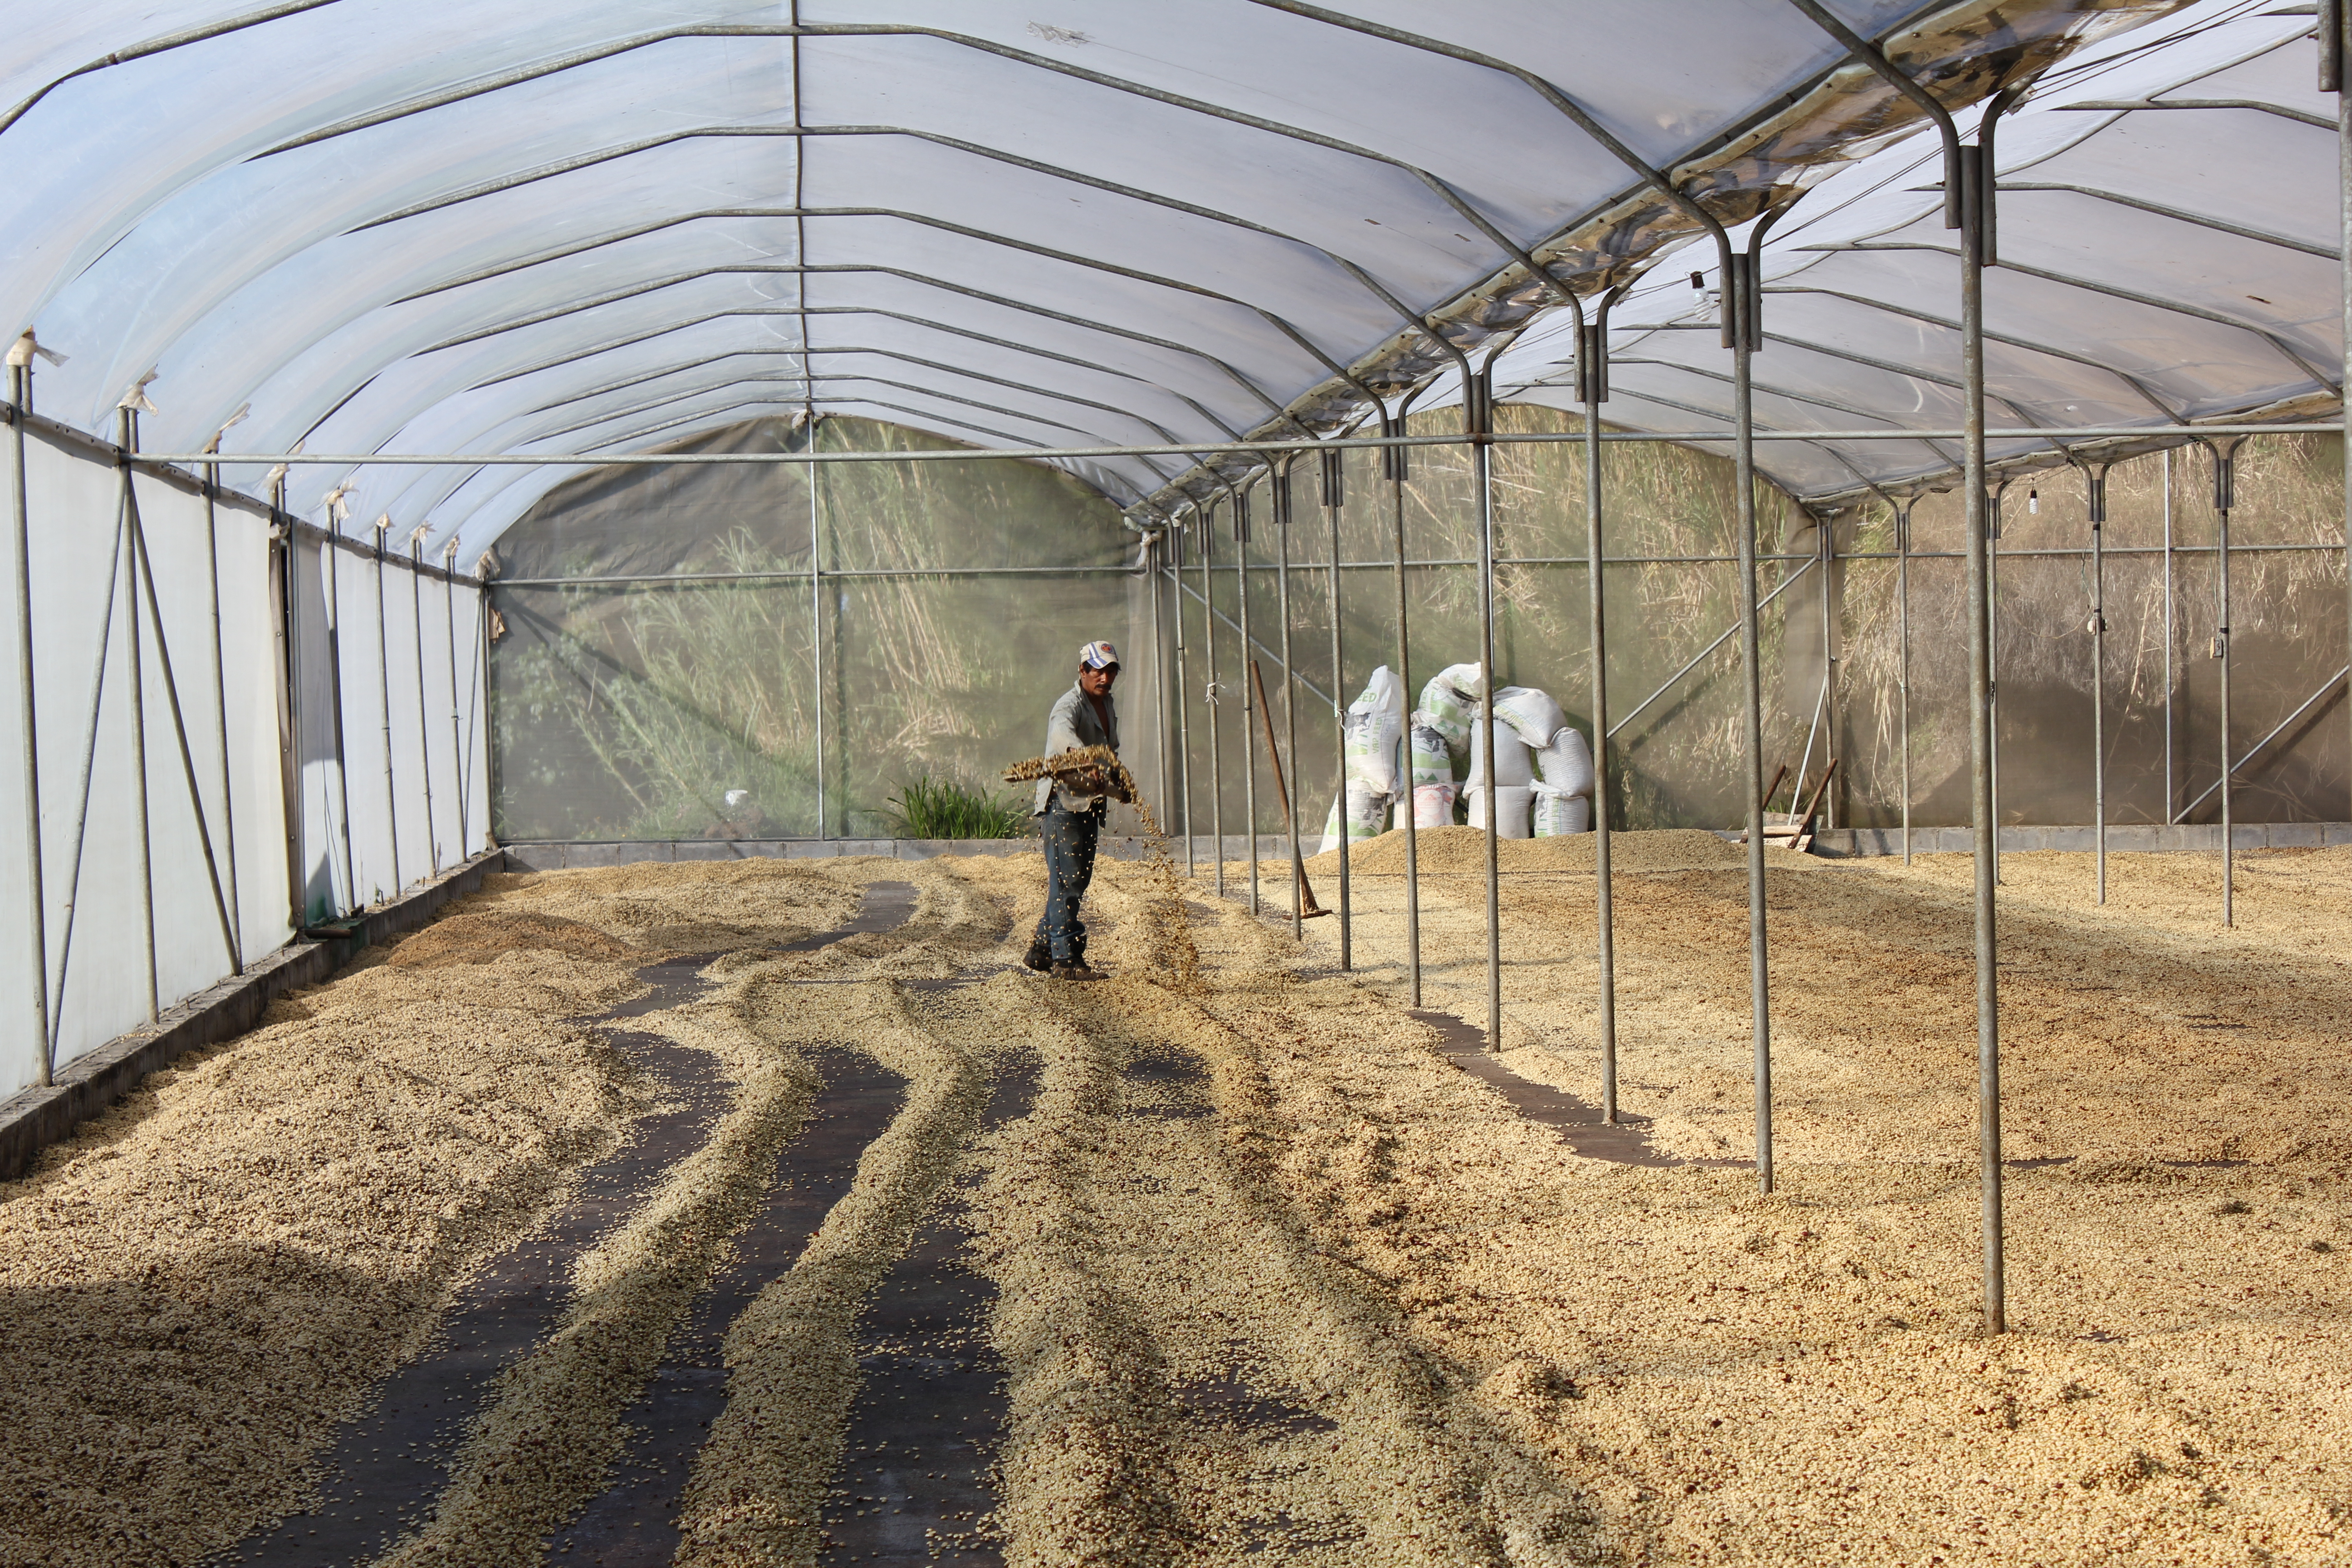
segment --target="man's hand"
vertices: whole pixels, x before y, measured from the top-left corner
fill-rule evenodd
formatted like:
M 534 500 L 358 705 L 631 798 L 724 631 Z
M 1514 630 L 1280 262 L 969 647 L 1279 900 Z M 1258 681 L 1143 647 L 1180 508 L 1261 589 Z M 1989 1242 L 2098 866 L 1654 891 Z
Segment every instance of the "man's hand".
M 1099 767 L 1090 767 L 1061 774 L 1058 781 L 1063 789 L 1075 796 L 1105 795 L 1127 804 L 1132 804 L 1132 793 L 1114 773 Z

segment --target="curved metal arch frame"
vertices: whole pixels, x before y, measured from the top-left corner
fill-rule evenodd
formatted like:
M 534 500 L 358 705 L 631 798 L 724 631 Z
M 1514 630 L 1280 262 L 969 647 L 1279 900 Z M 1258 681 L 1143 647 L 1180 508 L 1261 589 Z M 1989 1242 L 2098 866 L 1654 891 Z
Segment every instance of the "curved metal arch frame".
M 1334 374 L 1346 374 L 1339 363 L 1292 324 L 1265 308 L 1203 286 L 1071 254 L 1007 236 L 900 209 L 877 207 L 797 207 L 775 209 L 748 209 L 741 215 L 783 217 L 884 217 L 997 245 L 1072 266 L 1189 293 L 1234 306 L 1259 316 Z M 667 283 L 738 269 L 720 268 L 677 275 L 674 279 L 580 302 L 515 321 L 512 326 L 527 325 L 664 286 Z M 489 334 L 483 332 L 446 340 L 417 352 L 425 353 L 470 342 Z M 583 246 L 564 254 L 574 255 L 595 246 Z M 425 292 L 445 292 L 451 285 Z
M 614 450 L 719 415 L 740 414 L 757 409 L 802 409 L 807 405 L 800 398 L 758 396 L 705 410 L 676 419 L 634 427 L 583 447 L 588 453 Z M 947 425 L 1005 441 L 1013 451 L 1035 445 L 1025 438 L 926 410 L 878 399 L 860 398 L 839 400 L 839 409 L 872 408 L 907 414 L 934 425 Z M 467 466 L 444 488 L 443 500 L 477 478 L 496 471 L 480 465 Z M 465 537 L 464 521 L 445 532 L 436 530 L 432 536 L 435 548 L 446 548 L 446 541 Z M 516 480 L 532 470 L 520 468 L 513 471 Z M 1116 505 L 1132 504 L 1115 496 L 1108 498 Z M 822 402 L 816 405 L 822 415 L 827 405 Z M 428 513 L 441 501 L 425 508 Z
M 877 315 L 1069 363 L 1080 368 L 1130 380 L 1176 398 L 1232 440 L 1239 435 L 1204 405 L 1171 388 L 1161 386 L 1110 366 L 1098 365 L 1034 345 L 1024 345 L 946 323 L 872 306 L 780 306 L 740 307 L 696 317 L 475 383 L 469 390 L 493 385 L 711 321 L 734 317 L 794 317 L 832 314 Z M 312 431 L 365 388 L 364 381 L 311 425 Z M 780 345 L 779 353 L 803 353 L 806 350 Z
M 876 264 L 760 263 L 705 268 L 575 302 L 432 344 L 407 358 L 464 346 L 495 336 L 707 278 L 721 276 L 809 276 L 870 274 L 888 276 L 1072 326 L 1168 350 L 1202 361 L 1223 372 L 1241 388 L 1265 405 L 1278 420 L 1289 417 L 1281 405 L 1239 370 L 1213 354 L 1166 339 L 1023 301 L 915 270 Z M 817 307 L 788 307 L 779 313 L 795 316 L 818 313 Z M 1298 426 L 1303 438 L 1314 439 L 1312 434 Z
M 810 26 L 719 26 L 664 29 L 539 62 L 484 81 L 407 100 L 279 142 L 258 156 L 274 154 L 658 43 L 697 37 L 801 37 L 912 36 L 936 37 L 1065 76 L 1343 151 L 1364 153 L 1404 169 L 1412 165 L 1289 126 L 1082 69 L 1017 48 L 936 28 Z M 1289 0 L 1254 0 L 1272 7 L 1510 73 L 1575 119 L 1582 113 L 1542 79 L 1473 50 L 1368 24 Z M 303 4 L 273 7 L 188 33 L 168 36 L 108 56 L 57 79 L 0 119 L 3 132 L 58 85 L 83 73 L 318 7 L 332 0 L 308 0 Z M 2331 124 L 2319 116 L 2256 100 L 2216 99 L 2088 102 L 2065 108 L 2120 112 L 2190 108 L 2254 110 L 2323 127 Z M 1562 286 L 1540 267 L 1533 273 L 1557 289 Z M 1599 127 L 1579 124 L 1591 135 Z
M 1093 434 L 1083 428 L 997 405 L 985 404 L 916 384 L 878 377 L 852 374 L 812 375 L 803 373 L 786 375 L 760 375 L 738 377 L 734 381 L 683 391 L 573 426 L 541 434 L 534 439 L 550 440 L 603 423 L 607 419 L 666 406 L 730 385 L 786 382 L 807 388 L 817 382 L 853 383 L 888 387 L 941 400 L 1082 436 Z
M 1057 390 L 1019 383 L 972 369 L 920 358 L 892 350 L 859 345 L 829 345 L 765 349 L 737 349 L 681 363 L 564 397 L 526 411 L 524 416 L 549 411 L 576 402 L 731 359 L 751 357 L 798 357 L 804 360 L 818 355 L 863 354 L 916 364 L 956 376 L 1093 408 L 1143 425 L 1168 445 L 1179 444 L 1181 438 L 1142 415 Z
M 1270 133 L 1394 167 L 1409 174 L 1433 192 L 1457 216 L 1470 223 L 1497 247 L 1524 258 L 1525 251 L 1443 180 L 1406 161 L 1278 121 L 1092 71 L 983 39 L 940 29 L 907 26 L 807 26 L 795 22 L 786 25 L 723 26 L 664 30 L 591 50 L 583 51 L 452 90 L 334 124 L 278 144 L 255 156 L 266 157 L 445 105 L 541 78 L 651 45 L 681 38 L 768 37 L 797 39 L 814 37 L 928 37 L 1010 59 L 1021 64 Z M 1333 255 L 1331 258 L 1381 295 L 1408 320 L 1432 334 L 1440 346 L 1451 351 L 1453 347 L 1421 316 L 1403 308 L 1353 264 Z M 1268 406 L 1277 423 L 1287 423 L 1302 434 L 1313 438 L 1284 405 L 1276 403 L 1231 367 L 1217 361 L 1220 367 Z M 1300 342 L 1350 384 L 1370 396 L 1369 389 L 1352 374 L 1335 364 L 1302 339 Z M 363 229 L 426 210 L 411 208 L 373 219 Z M 478 188 L 434 204 L 440 206 L 489 192 Z M 543 178 L 564 170 L 551 168 L 528 174 L 530 178 Z M 494 188 L 510 188 L 525 179 L 518 176 L 497 184 Z M 1142 340 L 1186 353 L 1182 346 L 1148 338 Z M 1557 281 L 1537 268 L 1537 273 L 1557 288 Z M 939 279 L 924 279 L 944 288 L 955 288 Z M 254 17 L 254 21 L 268 20 L 279 12 Z M 1072 322 L 1101 328 L 1100 323 Z M 796 81 L 798 64 L 796 49 L 794 66 Z M 104 64 L 118 63 L 112 56 Z M 332 3 L 329 0 L 314 0 L 315 4 Z
M 2330 392 L 2340 390 L 2336 382 L 2314 366 L 2277 333 L 2259 324 L 2180 300 L 2170 300 L 2005 258 L 1999 265 L 2002 270 L 2168 312 L 2237 330 L 2260 339 L 2317 384 Z M 1919 251 L 1958 257 L 1958 249 L 1919 241 L 1892 242 L 1874 241 L 1807 246 L 1797 248 L 1822 253 Z
M 2084 355 L 2046 344 L 1988 331 L 1982 334 L 1984 342 L 2031 353 L 2042 354 L 2115 376 L 2172 424 L 2185 426 L 2189 420 L 2162 401 L 2130 373 Z M 1765 294 L 1814 294 L 1834 299 L 1857 307 L 1932 325 L 1957 334 L 1962 330 L 1959 321 L 1916 308 L 1818 285 L 1766 285 L 1761 291 Z

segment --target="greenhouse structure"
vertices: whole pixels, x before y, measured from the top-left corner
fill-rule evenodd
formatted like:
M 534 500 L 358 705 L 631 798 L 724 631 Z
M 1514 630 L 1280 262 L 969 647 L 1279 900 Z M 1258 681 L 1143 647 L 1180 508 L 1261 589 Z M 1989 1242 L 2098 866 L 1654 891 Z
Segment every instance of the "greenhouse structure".
M 2312 1563 L 2351 1557 L 2352 942 L 2352 127 L 2344 0 L 1596 0 L 583 4 L 0 0 L 0 326 L 7 349 L 0 701 L 0 1260 L 11 1296 L 0 1564 L 1120 1563 Z

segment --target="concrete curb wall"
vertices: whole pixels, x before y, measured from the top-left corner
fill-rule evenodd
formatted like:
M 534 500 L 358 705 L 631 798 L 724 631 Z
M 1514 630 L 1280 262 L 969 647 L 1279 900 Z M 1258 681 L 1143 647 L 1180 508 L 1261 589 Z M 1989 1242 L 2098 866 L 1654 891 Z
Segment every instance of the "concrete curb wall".
M 915 861 L 945 856 L 1013 856 L 1040 853 L 1038 839 L 1019 838 L 967 840 L 896 839 L 833 839 L 528 842 L 505 847 L 511 868 L 534 871 L 607 868 L 631 864 L 709 861 L 757 858 L 821 858 L 864 856 Z M 1143 837 L 1104 836 L 1097 853 L 1112 858 L 1135 859 L 1148 855 L 1151 841 Z M 1287 860 L 1286 841 L 1279 835 L 1265 835 L 1259 837 L 1260 860 Z M 1245 836 L 1227 835 L 1224 841 L 1228 860 L 1246 859 L 1249 841 Z M 1213 862 L 1215 838 L 1202 835 L 1193 841 L 1197 861 Z M 1170 854 L 1181 864 L 1185 854 L 1181 838 L 1169 841 Z
M 184 1053 L 236 1037 L 256 1026 L 270 1001 L 289 990 L 321 983 L 368 945 L 425 925 L 451 900 L 478 890 L 486 873 L 504 868 L 504 851 L 493 847 L 364 917 L 347 939 L 320 941 L 300 938 L 249 964 L 245 974 L 225 979 L 168 1008 L 156 1024 L 121 1036 L 61 1067 L 51 1087 L 27 1089 L 0 1105 L 0 1181 L 20 1176 L 42 1150 L 130 1093 L 145 1075 L 168 1066 Z
M 2110 853 L 2219 851 L 2222 845 L 2219 824 L 2169 826 L 2135 824 L 2108 826 L 2105 843 Z M 2231 837 L 2235 849 L 2315 848 L 2352 843 L 2352 823 L 2233 824 Z M 2089 853 L 2095 849 L 2095 829 L 2088 826 L 2020 826 L 2001 827 L 1999 845 L 2003 853 L 2050 850 Z M 1825 830 L 1816 835 L 1812 854 L 1831 858 L 1899 856 L 1904 850 L 1900 827 Z M 1973 849 L 1973 829 L 1964 826 L 1913 827 L 1913 853 L 1968 853 Z M 1738 832 L 1723 835 L 1737 840 Z

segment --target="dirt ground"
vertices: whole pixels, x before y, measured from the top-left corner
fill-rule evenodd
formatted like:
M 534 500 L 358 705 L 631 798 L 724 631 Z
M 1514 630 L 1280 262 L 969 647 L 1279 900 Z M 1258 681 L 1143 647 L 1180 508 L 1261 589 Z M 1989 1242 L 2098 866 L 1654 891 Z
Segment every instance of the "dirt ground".
M 757 1298 L 727 1339 L 730 1405 L 693 1464 L 681 1563 L 819 1562 L 845 1413 L 858 1396 L 856 1313 L 952 1175 L 966 1179 L 1011 1401 L 991 1534 L 1012 1563 L 2327 1563 L 2352 1560 L 2345 1146 L 2352 1088 L 2352 851 L 2242 856 L 2236 931 L 2218 927 L 2218 863 L 2198 856 L 2114 857 L 2108 906 L 2092 906 L 2087 857 L 2008 856 L 2002 909 L 2009 1152 L 2009 1183 L 2010 1335 L 1980 1331 L 1968 867 L 1959 857 L 1843 864 L 1775 857 L 1770 879 L 1780 1191 L 1766 1198 L 1738 1163 L 1631 1166 L 1580 1157 L 1442 1055 L 1435 1032 L 1402 1011 L 1402 850 L 1392 836 L 1351 856 L 1356 973 L 1338 973 L 1335 921 L 1311 922 L 1307 942 L 1188 881 L 1181 934 L 1147 868 L 1103 861 L 1088 916 L 1105 983 L 1049 983 L 1013 968 L 1043 898 L 1037 858 L 740 863 L 512 877 L 331 984 L 281 1001 L 261 1030 L 184 1062 L 0 1192 L 0 1253 L 20 1370 L 0 1394 L 0 1563 L 201 1562 L 302 1499 L 308 1461 L 486 1255 L 531 1228 L 656 1100 L 583 1021 L 638 993 L 634 967 L 667 952 L 717 952 L 711 993 L 631 1024 L 712 1054 L 736 1095 L 719 1135 L 578 1268 L 579 1299 L 482 1418 L 402 1562 L 537 1563 L 541 1534 L 598 1486 L 624 1406 L 741 1215 L 761 1152 L 793 1134 L 816 1045 L 860 1047 L 908 1080 L 906 1103 L 797 1263 Z M 1738 851 L 1706 835 L 1626 835 L 1617 841 L 1622 1100 L 1664 1154 L 1737 1162 L 1750 1149 L 1746 888 Z M 1597 1098 L 1590 848 L 1556 841 L 1505 846 L 1506 1063 L 1525 1078 Z M 1483 850 L 1465 830 L 1422 837 L 1425 1001 L 1475 1021 L 1485 1016 Z M 907 926 L 796 954 L 773 949 L 844 919 L 865 881 L 914 881 L 921 900 Z M 988 1086 L 1014 1069 L 1039 1075 L 1026 1115 L 979 1133 Z M 1324 903 L 1338 901 L 1330 860 L 1309 864 Z

